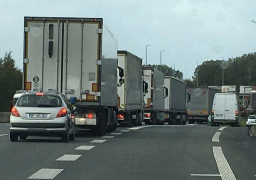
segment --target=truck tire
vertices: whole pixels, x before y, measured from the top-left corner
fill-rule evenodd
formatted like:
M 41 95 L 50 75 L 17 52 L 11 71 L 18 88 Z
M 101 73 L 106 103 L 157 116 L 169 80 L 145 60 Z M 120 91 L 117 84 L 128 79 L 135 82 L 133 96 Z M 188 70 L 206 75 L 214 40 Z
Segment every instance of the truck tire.
M 117 118 L 117 114 L 115 110 L 114 109 L 113 116 L 114 122 L 113 131 L 115 131 L 117 126 L 118 121 Z
M 131 127 L 132 125 L 132 119 L 130 111 L 129 113 L 128 111 L 125 115 L 124 119 L 126 123 L 127 128 L 128 127 Z
M 139 113 L 139 117 L 138 126 L 141 126 L 143 121 L 143 114 L 141 110 Z
M 96 136 L 101 136 L 105 135 L 106 131 L 106 115 L 107 113 L 105 111 L 104 109 L 100 115 L 99 113 L 97 118 L 99 118 L 99 124 L 95 127 L 94 132 Z

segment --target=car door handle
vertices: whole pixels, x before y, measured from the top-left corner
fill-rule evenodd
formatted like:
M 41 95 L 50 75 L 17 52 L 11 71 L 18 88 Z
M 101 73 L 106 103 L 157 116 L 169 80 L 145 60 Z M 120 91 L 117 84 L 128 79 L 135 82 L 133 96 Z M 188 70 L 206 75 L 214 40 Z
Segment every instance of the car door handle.
M 224 111 L 228 111 L 230 110 L 226 110 Z

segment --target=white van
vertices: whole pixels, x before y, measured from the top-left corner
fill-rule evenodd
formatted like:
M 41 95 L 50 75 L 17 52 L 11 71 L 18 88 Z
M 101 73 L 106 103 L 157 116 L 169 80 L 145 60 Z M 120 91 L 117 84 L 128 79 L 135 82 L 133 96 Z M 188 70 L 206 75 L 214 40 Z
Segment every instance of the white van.
M 238 97 L 236 94 L 232 93 L 216 93 L 214 97 L 212 109 L 213 116 L 212 117 L 212 125 L 223 124 L 230 124 L 234 126 L 240 125 L 239 124 L 239 115 L 240 117 L 239 106 Z

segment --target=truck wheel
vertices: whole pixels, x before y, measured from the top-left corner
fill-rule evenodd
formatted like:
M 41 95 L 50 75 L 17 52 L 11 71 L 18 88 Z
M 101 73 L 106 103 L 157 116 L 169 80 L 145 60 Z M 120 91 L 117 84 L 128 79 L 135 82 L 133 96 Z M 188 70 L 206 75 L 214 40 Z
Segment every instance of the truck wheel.
M 129 112 L 127 112 L 125 116 L 125 120 L 126 124 L 127 127 L 131 127 L 132 125 L 132 120 L 131 113 Z
M 14 133 L 11 132 L 10 135 L 10 139 L 13 143 L 14 142 L 18 141 L 18 134 Z
M 143 118 L 143 114 L 140 110 L 139 114 L 139 118 L 138 125 L 141 126 L 142 124 Z
M 117 119 L 117 115 L 116 111 L 113 112 L 113 116 L 114 122 L 113 131 L 115 131 L 117 126 L 118 120 Z

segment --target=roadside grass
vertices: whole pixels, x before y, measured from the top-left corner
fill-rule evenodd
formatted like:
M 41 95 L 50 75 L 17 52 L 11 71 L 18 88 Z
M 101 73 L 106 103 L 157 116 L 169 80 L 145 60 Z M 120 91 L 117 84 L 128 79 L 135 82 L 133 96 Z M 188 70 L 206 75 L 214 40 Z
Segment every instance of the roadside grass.
M 240 117 L 240 121 L 239 119 L 240 123 L 240 127 L 246 127 L 246 121 L 247 117 Z

